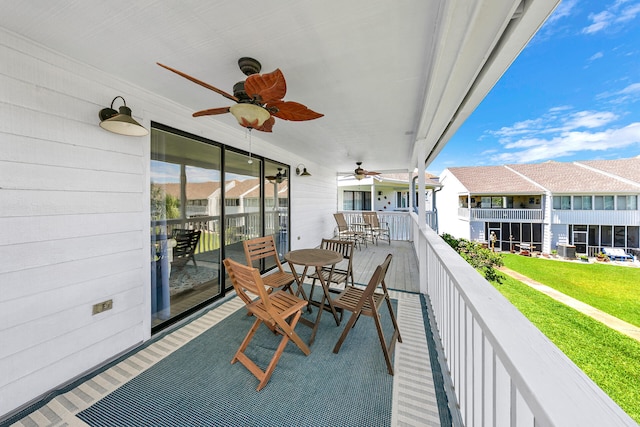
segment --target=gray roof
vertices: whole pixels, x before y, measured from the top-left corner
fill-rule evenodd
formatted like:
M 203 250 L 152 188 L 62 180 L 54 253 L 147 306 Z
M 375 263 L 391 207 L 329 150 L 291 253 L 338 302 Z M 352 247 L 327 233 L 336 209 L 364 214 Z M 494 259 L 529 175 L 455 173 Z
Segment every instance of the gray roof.
M 486 166 L 484 167 L 460 167 L 448 168 L 451 173 L 458 179 L 471 194 L 541 194 L 545 190 L 504 166 Z M 445 187 L 447 182 L 444 182 Z
M 572 163 L 552 161 L 533 164 L 515 164 L 499 166 L 464 167 L 447 168 L 465 187 L 471 194 L 535 194 L 547 190 L 553 193 L 640 193 L 640 157 L 630 159 L 585 161 Z
M 535 164 L 523 164 L 509 165 L 509 167 L 526 176 L 553 193 L 620 193 L 629 192 L 636 193 L 640 191 L 640 187 L 629 184 L 621 180 L 582 166 L 578 162 L 572 163 L 564 163 L 552 161 Z M 637 164 L 640 168 L 640 159 L 636 159 Z
M 598 169 L 607 173 L 616 175 L 623 178 L 640 184 L 640 157 L 634 157 L 636 158 L 612 160 L 596 160 L 579 162 L 593 168 Z

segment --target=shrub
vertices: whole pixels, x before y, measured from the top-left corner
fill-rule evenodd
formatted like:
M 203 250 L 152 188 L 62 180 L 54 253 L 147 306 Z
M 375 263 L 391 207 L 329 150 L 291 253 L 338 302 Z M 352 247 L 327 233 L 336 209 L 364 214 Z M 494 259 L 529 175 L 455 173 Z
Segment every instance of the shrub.
M 449 234 L 445 233 L 441 235 L 442 239 L 461 255 L 470 265 L 481 272 L 487 280 L 501 283 L 501 276 L 495 268 L 503 265 L 502 255 L 482 247 L 482 244 L 464 239 L 457 239 Z

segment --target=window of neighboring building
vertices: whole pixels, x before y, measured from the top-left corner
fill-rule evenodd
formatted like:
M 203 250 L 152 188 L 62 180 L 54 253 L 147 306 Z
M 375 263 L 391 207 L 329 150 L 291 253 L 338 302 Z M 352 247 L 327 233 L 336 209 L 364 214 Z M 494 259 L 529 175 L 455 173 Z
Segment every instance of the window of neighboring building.
M 605 225 L 601 226 L 601 239 L 600 239 L 602 247 L 608 247 L 612 246 L 613 236 L 613 231 L 612 226 L 603 226 Z
M 259 199 L 255 198 L 248 198 L 244 199 L 244 206 L 247 207 L 258 207 L 259 205 Z
M 225 198 L 225 206 L 234 207 L 240 206 L 240 199 L 236 198 Z
M 555 196 L 553 199 L 553 209 L 560 210 L 570 210 L 571 208 L 571 196 Z
M 503 198 L 501 197 L 493 196 L 495 197 L 491 197 L 491 208 L 498 209 L 504 208 L 503 207 Z
M 620 210 L 637 210 L 637 196 L 633 195 L 629 195 L 627 196 L 617 196 L 617 209 Z
M 639 243 L 640 241 L 639 236 L 640 238 L 640 227 L 638 226 L 628 226 L 627 229 L 627 247 L 632 248 L 638 248 L 640 247 Z
M 613 210 L 614 208 L 614 197 L 613 195 L 609 195 L 607 196 L 595 196 L 594 199 L 594 209 L 597 210 Z
M 344 191 L 343 196 L 343 210 L 371 210 L 371 193 L 366 191 Z
M 408 208 L 409 206 L 409 192 L 407 191 L 398 191 L 396 194 L 396 207 L 399 208 Z
M 573 209 L 576 210 L 591 210 L 592 208 L 592 197 L 590 196 L 573 196 Z

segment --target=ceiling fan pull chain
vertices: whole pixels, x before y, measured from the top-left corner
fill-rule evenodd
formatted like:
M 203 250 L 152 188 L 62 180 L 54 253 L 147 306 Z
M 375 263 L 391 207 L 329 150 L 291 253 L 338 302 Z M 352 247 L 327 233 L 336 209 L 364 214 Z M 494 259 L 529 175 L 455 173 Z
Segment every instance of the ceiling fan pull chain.
M 251 128 L 246 128 L 247 130 L 245 136 L 246 139 L 248 134 L 249 144 L 249 157 L 248 164 L 252 164 L 253 163 L 252 154 L 252 145 Z

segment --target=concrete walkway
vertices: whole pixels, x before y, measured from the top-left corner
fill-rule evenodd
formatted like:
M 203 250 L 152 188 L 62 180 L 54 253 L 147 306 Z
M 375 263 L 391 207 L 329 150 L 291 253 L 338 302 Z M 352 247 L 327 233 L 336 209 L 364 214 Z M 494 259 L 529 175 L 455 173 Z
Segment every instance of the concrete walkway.
M 593 307 L 566 295 L 552 288 L 535 281 L 523 275 L 505 267 L 501 267 L 499 270 L 508 275 L 566 305 L 569 306 L 619 332 L 624 334 L 640 342 L 640 328 L 619 319 Z

